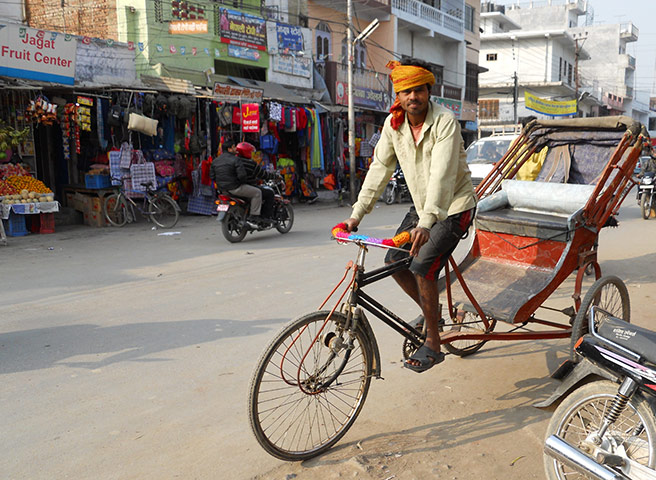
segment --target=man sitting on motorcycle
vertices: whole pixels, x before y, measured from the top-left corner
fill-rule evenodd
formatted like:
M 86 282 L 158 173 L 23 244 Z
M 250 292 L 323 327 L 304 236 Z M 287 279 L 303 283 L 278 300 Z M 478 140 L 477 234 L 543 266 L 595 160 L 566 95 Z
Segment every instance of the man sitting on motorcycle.
M 238 196 L 250 199 L 250 205 L 248 221 L 257 225 L 267 221 L 261 216 L 263 203 L 263 194 L 265 197 L 264 210 L 265 217 L 270 218 L 273 196 L 273 192 L 267 189 L 262 189 L 254 184 L 259 180 L 275 179 L 275 175 L 267 172 L 251 159 L 255 148 L 252 144 L 245 142 L 237 144 L 231 139 L 226 139 L 223 144 L 223 153 L 214 160 L 210 172 L 210 178 L 215 181 L 219 190 Z

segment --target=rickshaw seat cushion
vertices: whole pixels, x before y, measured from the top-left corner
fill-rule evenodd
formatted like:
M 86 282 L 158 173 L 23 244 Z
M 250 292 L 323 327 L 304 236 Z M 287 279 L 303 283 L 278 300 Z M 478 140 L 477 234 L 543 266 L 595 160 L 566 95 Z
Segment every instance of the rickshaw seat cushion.
M 583 207 L 594 190 L 594 185 L 562 184 L 530 181 L 504 180 L 502 184 L 502 190 L 481 200 L 478 205 L 477 216 L 477 228 L 486 231 L 538 238 L 564 241 L 568 240 L 568 217 Z
M 476 220 L 476 227 L 480 230 L 526 237 L 531 237 L 541 239 L 550 239 L 558 241 L 567 241 L 568 237 L 568 221 L 567 217 L 555 215 L 517 210 L 510 208 L 504 208 L 478 214 Z

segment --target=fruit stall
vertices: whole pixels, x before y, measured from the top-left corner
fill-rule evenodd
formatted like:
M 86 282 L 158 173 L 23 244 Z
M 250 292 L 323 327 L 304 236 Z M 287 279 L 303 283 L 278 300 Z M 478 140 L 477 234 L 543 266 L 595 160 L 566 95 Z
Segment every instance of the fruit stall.
M 59 203 L 55 200 L 53 192 L 41 181 L 31 176 L 27 170 L 19 164 L 0 164 L 0 216 L 3 224 L 2 229 L 8 236 L 22 236 L 30 233 L 54 233 L 54 213 L 59 211 Z

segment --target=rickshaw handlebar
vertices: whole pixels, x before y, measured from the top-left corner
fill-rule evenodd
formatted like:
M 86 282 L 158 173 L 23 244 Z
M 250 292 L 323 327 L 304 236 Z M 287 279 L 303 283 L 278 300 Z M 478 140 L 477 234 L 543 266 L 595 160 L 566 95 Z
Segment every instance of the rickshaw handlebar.
M 386 238 L 382 239 L 354 233 L 350 232 L 346 229 L 347 225 L 342 222 L 333 227 L 331 231 L 332 235 L 336 240 L 344 242 L 359 242 L 382 247 L 391 247 L 398 248 L 410 241 L 410 233 L 406 231 L 400 233 L 391 238 Z

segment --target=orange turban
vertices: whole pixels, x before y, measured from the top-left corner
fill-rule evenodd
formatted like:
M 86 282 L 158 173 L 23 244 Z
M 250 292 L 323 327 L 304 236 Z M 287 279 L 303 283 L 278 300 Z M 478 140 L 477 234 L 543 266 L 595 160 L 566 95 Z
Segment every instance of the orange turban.
M 435 76 L 428 70 L 421 67 L 409 65 L 402 65 L 397 61 L 390 61 L 386 66 L 392 70 L 391 77 L 395 93 L 426 84 L 432 85 L 435 84 Z M 403 122 L 404 118 L 404 112 L 397 97 L 390 110 L 392 114 L 391 125 L 393 129 L 397 130 Z

